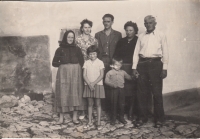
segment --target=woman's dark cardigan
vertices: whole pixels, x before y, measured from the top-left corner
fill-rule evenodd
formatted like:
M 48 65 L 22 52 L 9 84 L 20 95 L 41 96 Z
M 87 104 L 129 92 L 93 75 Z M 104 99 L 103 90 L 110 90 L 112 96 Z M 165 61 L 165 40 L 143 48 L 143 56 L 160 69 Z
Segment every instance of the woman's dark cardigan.
M 74 45 L 70 46 L 71 45 L 61 45 L 56 51 L 52 62 L 52 66 L 54 67 L 58 67 L 62 64 L 69 64 L 67 63 L 75 64 L 79 63 L 81 67 L 83 66 L 84 62 L 83 56 L 80 48 Z

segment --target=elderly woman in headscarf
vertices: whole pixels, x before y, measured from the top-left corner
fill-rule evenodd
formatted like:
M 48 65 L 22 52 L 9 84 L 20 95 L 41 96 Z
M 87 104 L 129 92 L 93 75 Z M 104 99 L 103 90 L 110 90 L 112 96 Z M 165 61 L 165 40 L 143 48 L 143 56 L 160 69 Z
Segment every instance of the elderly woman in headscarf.
M 62 124 L 64 119 L 63 118 L 63 113 L 68 112 L 73 112 L 73 123 L 75 124 L 79 124 L 79 122 L 77 118 L 77 111 L 80 110 L 86 110 L 87 107 L 86 102 L 83 98 L 83 87 L 82 68 L 84 61 L 83 56 L 80 48 L 75 45 L 75 33 L 70 30 L 65 32 L 64 36 L 60 44 L 60 46 L 56 51 L 53 60 L 52 64 L 54 67 L 58 67 L 58 69 L 56 79 L 55 101 L 54 102 L 54 111 L 60 113 L 60 117 L 58 123 L 58 124 Z

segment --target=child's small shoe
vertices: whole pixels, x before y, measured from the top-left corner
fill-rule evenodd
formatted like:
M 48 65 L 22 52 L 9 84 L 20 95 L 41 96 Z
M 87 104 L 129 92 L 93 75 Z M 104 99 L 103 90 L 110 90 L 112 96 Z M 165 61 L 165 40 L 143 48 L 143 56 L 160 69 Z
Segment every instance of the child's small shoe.
M 97 125 L 97 130 L 101 130 L 103 127 L 101 125 Z
M 92 127 L 94 125 L 91 123 L 89 123 L 82 128 L 86 129 Z
M 80 118 L 78 119 L 83 120 L 85 117 L 85 115 L 82 115 L 78 117 Z
M 63 124 L 63 122 L 59 121 L 54 124 L 59 125 Z

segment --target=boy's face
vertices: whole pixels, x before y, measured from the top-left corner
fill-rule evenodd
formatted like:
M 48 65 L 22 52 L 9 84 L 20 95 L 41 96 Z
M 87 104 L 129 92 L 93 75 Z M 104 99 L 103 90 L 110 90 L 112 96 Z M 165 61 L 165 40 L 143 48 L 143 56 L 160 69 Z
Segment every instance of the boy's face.
M 121 63 L 116 61 L 113 66 L 114 69 L 118 71 L 119 70 L 121 69 L 122 65 Z

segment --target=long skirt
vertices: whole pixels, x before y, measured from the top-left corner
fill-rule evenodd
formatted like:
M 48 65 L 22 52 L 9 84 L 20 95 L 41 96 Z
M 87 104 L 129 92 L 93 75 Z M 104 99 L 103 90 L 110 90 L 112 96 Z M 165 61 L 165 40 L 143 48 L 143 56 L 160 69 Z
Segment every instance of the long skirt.
M 136 93 L 136 82 L 137 84 L 136 80 L 130 80 L 132 81 L 128 80 L 125 80 L 124 88 L 125 96 L 131 96 Z M 122 67 L 122 69 L 128 73 L 130 75 L 132 75 L 132 64 L 130 64 L 124 63 Z
M 86 101 L 87 100 L 83 98 L 83 83 L 82 70 L 79 64 L 62 64 L 64 65 L 60 65 L 57 72 L 56 81 L 55 97 L 54 106 L 54 111 L 57 112 L 68 112 L 76 110 L 86 110 L 87 106 Z

